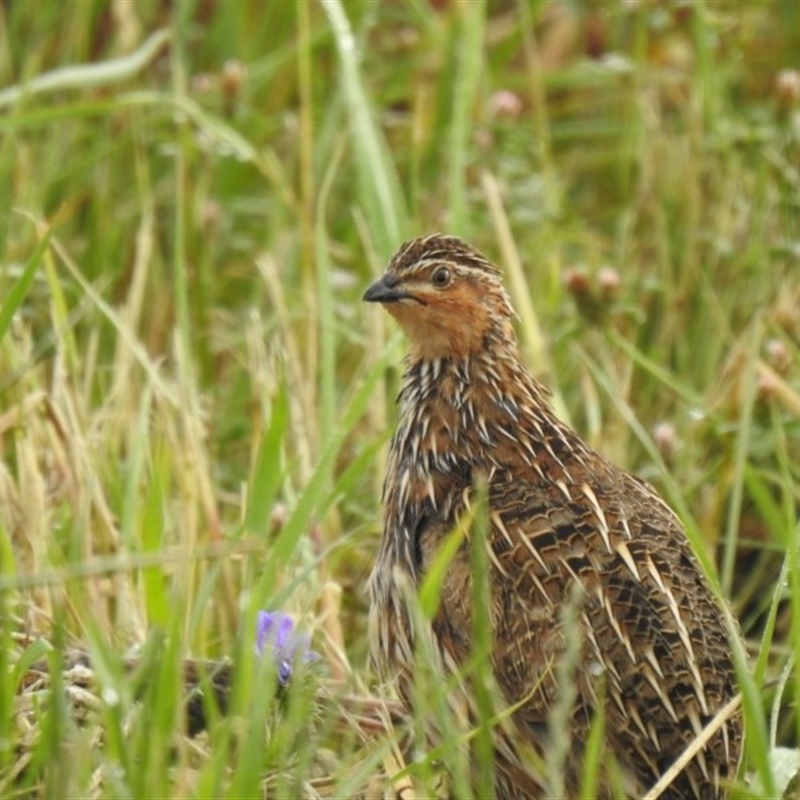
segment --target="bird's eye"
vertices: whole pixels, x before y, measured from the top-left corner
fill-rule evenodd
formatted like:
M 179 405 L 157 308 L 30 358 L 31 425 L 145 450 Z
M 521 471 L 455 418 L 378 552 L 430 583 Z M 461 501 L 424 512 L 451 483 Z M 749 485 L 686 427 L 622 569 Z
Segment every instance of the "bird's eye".
M 440 289 L 445 288 L 450 284 L 452 278 L 450 269 L 444 266 L 437 269 L 432 276 L 432 281 L 435 286 Z

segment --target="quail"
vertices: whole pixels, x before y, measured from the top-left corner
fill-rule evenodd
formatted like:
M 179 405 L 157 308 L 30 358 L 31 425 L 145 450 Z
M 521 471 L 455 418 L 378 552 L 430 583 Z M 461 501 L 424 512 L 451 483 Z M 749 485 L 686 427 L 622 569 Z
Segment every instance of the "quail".
M 378 555 L 370 580 L 370 651 L 383 680 L 396 683 L 402 701 L 414 710 L 413 673 L 421 623 L 409 605 L 446 539 L 468 516 L 480 481 L 485 495 L 491 673 L 509 712 L 510 724 L 493 731 L 496 796 L 503 798 L 545 797 L 553 785 L 543 768 L 553 732 L 548 720 L 561 695 L 556 666 L 568 650 L 576 654 L 568 719 L 568 747 L 559 784 L 570 797 L 579 793 L 585 751 L 593 720 L 603 713 L 605 753 L 598 793 L 612 797 L 621 785 L 629 797 L 644 796 L 736 694 L 729 625 L 697 562 L 679 520 L 649 484 L 614 466 L 553 414 L 546 390 L 524 366 L 512 326 L 515 314 L 497 266 L 458 237 L 435 234 L 404 243 L 362 299 L 382 304 L 404 331 L 410 344 L 399 402 L 399 420 L 390 446 L 383 491 L 384 523 Z M 471 655 L 473 579 L 472 538 L 466 535 L 444 573 L 436 611 L 426 630 L 443 671 L 451 674 L 464 668 Z M 720 798 L 736 775 L 742 747 L 742 718 L 733 712 L 674 778 L 661 796 L 671 798 Z

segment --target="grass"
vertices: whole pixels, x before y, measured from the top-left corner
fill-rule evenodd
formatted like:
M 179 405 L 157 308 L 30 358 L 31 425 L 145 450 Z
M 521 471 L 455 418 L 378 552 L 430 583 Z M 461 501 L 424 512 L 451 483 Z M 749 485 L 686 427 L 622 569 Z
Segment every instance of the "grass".
M 450 765 L 457 796 L 473 793 L 461 741 L 484 753 L 493 710 L 491 676 L 475 665 L 483 725 L 464 731 L 421 654 L 419 685 L 446 740 L 431 754 L 420 736 L 405 765 L 367 667 L 365 582 L 377 547 L 381 474 L 404 344 L 377 309 L 363 307 L 359 296 L 403 238 L 439 229 L 463 234 L 504 266 L 520 318 L 519 335 L 532 366 L 552 388 L 557 410 L 615 462 L 654 482 L 680 514 L 706 570 L 741 622 L 748 653 L 737 653 L 748 732 L 741 796 L 773 797 L 791 768 L 774 768 L 776 747 L 795 749 L 800 735 L 800 570 L 797 521 L 800 399 L 799 79 L 788 72 L 800 50 L 800 12 L 795 2 L 434 2 L 130 3 L 6 3 L 0 10 L 0 468 L 0 793 L 4 796 L 201 797 L 370 795 L 390 776 L 426 796 L 441 782 L 440 756 Z M 278 695 L 266 690 L 273 678 L 252 657 L 255 614 L 261 608 L 288 610 L 310 634 L 325 663 Z M 206 701 L 207 732 L 185 736 L 185 660 L 230 660 L 235 676 L 224 715 Z M 601 755 L 602 720 L 596 721 L 583 782 L 591 795 Z M 418 613 L 437 602 L 433 576 Z

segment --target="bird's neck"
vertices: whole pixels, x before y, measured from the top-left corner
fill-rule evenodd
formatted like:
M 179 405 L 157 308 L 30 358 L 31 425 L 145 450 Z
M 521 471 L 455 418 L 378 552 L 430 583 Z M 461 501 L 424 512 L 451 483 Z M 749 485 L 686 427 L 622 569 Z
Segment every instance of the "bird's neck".
M 571 449 L 579 459 L 585 447 L 575 434 L 555 417 L 548 402 L 547 391 L 536 381 L 523 364 L 513 343 L 504 343 L 503 346 L 458 358 L 418 359 L 409 362 L 400 396 L 401 416 L 395 444 L 417 461 L 416 468 L 424 472 L 437 471 L 446 472 L 456 461 L 487 470 L 525 464 L 536 469 L 541 462 L 568 470 L 563 460 Z M 570 442 L 567 449 L 560 445 L 565 441 Z M 552 448 L 564 451 L 563 456 Z
M 555 417 L 549 406 L 546 390 L 530 375 L 513 348 L 459 358 L 415 359 L 408 362 L 399 399 L 401 408 L 398 425 L 390 450 L 384 494 L 387 519 L 386 532 L 382 541 L 381 558 L 404 566 L 412 576 L 423 561 L 421 532 L 435 520 L 449 527 L 463 510 L 465 499 L 480 475 L 486 477 L 491 485 L 508 486 L 523 478 L 527 485 L 560 483 L 564 486 L 586 479 L 585 473 L 591 461 L 586 445 Z

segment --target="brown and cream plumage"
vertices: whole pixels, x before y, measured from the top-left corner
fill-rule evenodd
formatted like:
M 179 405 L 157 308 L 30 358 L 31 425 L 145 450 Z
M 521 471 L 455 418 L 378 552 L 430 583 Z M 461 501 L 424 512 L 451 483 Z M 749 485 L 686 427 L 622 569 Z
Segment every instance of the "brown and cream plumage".
M 648 484 L 615 467 L 552 414 L 545 391 L 522 364 L 512 325 L 515 315 L 496 267 L 460 239 L 437 234 L 405 243 L 392 259 L 385 274 L 365 292 L 364 300 L 382 303 L 408 336 L 411 348 L 400 398 L 400 417 L 390 450 L 384 489 L 385 523 L 379 554 L 369 585 L 371 601 L 370 633 L 373 656 L 386 680 L 398 679 L 401 697 L 410 704 L 416 632 L 407 605 L 409 588 L 418 587 L 440 546 L 468 508 L 478 480 L 486 481 L 489 509 L 488 556 L 493 675 L 506 702 L 514 706 L 512 731 L 495 731 L 496 792 L 499 797 L 539 797 L 555 785 L 541 769 L 542 759 L 525 756 L 527 747 L 543 757 L 550 745 L 548 721 L 559 694 L 555 666 L 570 643 L 577 654 L 568 752 L 559 784 L 571 795 L 578 791 L 587 735 L 601 704 L 604 715 L 605 746 L 629 796 L 643 796 L 735 694 L 734 675 L 724 617 L 696 562 L 679 520 Z M 448 566 L 431 632 L 444 671 L 455 671 L 469 659 L 472 633 L 472 561 L 468 536 Z M 741 720 L 733 714 L 672 782 L 663 797 L 721 797 L 736 773 L 741 749 Z M 575 624 L 565 630 L 565 609 L 572 604 Z

